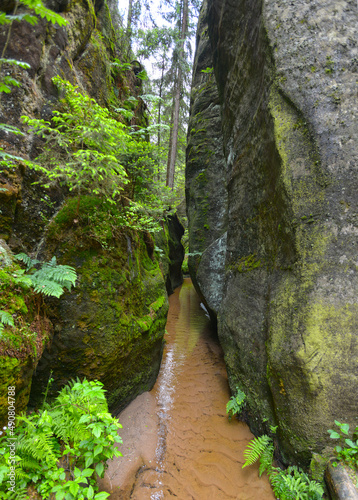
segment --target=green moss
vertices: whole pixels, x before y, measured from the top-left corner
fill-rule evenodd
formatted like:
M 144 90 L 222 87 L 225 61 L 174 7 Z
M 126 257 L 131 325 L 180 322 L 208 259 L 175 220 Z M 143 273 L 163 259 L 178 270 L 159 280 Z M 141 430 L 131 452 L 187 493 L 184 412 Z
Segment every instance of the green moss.
M 251 271 L 258 268 L 262 266 L 262 263 L 260 259 L 257 259 L 257 255 L 255 254 L 251 254 L 251 255 L 243 257 L 242 257 L 236 265 L 232 265 L 231 267 L 235 269 L 240 273 L 243 273 Z
M 60 340 L 51 349 L 51 365 L 56 381 L 53 387 L 54 392 L 69 378 L 78 376 L 102 380 L 108 392 L 108 401 L 112 408 L 119 408 L 154 383 L 159 366 L 168 305 L 163 275 L 159 258 L 151 250 L 150 236 L 116 226 L 116 208 L 100 202 L 91 196 L 81 198 L 79 215 L 74 224 L 73 216 L 77 206 L 77 200 L 68 200 L 49 228 L 47 245 L 49 253 L 61 255 L 61 262 L 76 266 L 80 282 L 72 293 L 61 298 L 56 314 Z M 37 379 L 32 395 L 39 400 L 49 374 L 49 367 Z M 163 242 L 168 241 L 163 233 Z
M 16 393 L 16 410 L 18 414 L 26 409 L 30 393 L 32 374 L 37 362 L 37 356 L 42 354 L 38 350 L 37 342 L 40 338 L 32 325 L 35 314 L 31 307 L 25 303 L 31 301 L 31 295 L 26 287 L 19 282 L 19 266 L 14 263 L 0 268 L 0 310 L 5 311 L 13 316 L 14 327 L 5 326 L 0 338 L 0 424 L 4 424 L 6 420 L 7 404 L 7 386 L 14 386 Z M 36 326 L 40 325 L 39 319 Z
M 276 146 L 280 155 L 282 162 L 282 179 L 286 190 L 291 199 L 292 205 L 295 215 L 300 216 L 303 210 L 307 211 L 307 207 L 321 205 L 324 200 L 323 189 L 320 187 L 327 182 L 319 168 L 320 162 L 319 156 L 315 146 L 311 140 L 308 126 L 305 120 L 288 100 L 283 97 L 277 89 L 273 86 L 271 91 L 270 100 L 270 107 L 272 115 L 274 119 L 274 130 Z

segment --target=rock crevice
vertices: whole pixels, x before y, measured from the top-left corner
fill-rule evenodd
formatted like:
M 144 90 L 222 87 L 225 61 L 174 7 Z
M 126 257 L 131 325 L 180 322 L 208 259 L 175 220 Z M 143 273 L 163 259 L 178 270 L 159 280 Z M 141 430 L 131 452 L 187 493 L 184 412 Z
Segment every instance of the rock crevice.
M 357 5 L 349 0 L 292 2 L 267 0 L 239 1 L 208 0 L 202 7 L 201 23 L 207 22 L 207 30 L 203 30 L 199 21 L 197 55 L 203 53 L 213 61 L 212 102 L 203 102 L 200 92 L 201 67 L 197 64 L 194 69 L 191 120 L 204 111 L 210 120 L 211 109 L 220 107 L 221 120 L 215 135 L 208 128 L 206 141 L 220 143 L 224 154 L 219 163 L 216 157 L 195 159 L 195 149 L 205 146 L 189 128 L 187 195 L 189 229 L 208 212 L 199 199 L 201 191 L 206 188 L 205 179 L 212 171 L 211 183 L 222 187 L 221 204 L 223 211 L 213 218 L 204 239 L 199 232 L 192 231 L 190 245 L 198 254 L 191 268 L 193 279 L 207 304 L 216 303 L 211 312 L 217 317 L 219 338 L 224 349 L 231 387 L 239 386 L 248 396 L 252 427 L 255 432 L 269 432 L 268 424 L 278 425 L 278 437 L 283 458 L 307 463 L 313 451 L 321 451 L 328 442 L 327 430 L 335 419 L 356 425 L 356 399 L 351 397 L 358 390 L 358 344 L 354 341 L 358 317 L 356 247 L 357 148 L 353 140 L 357 133 L 354 61 L 357 56 Z M 219 189 L 212 189 L 207 200 L 208 207 L 216 207 Z M 227 230 L 226 251 L 212 243 Z M 211 263 L 221 259 L 220 270 Z M 200 176 L 193 177 L 193 163 Z

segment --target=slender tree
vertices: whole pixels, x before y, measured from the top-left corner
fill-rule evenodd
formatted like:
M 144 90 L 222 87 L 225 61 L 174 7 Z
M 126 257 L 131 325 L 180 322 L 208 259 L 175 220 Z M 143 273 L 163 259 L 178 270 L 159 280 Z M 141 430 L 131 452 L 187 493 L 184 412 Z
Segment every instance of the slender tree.
M 178 143 L 179 122 L 180 102 L 183 84 L 183 79 L 182 62 L 184 61 L 185 57 L 184 51 L 185 43 L 188 33 L 188 0 L 181 0 L 180 7 L 181 14 L 180 17 L 180 37 L 177 44 L 177 49 L 173 53 L 173 62 L 175 65 L 173 93 L 172 123 L 169 142 L 169 146 L 167 168 L 167 177 L 166 182 L 167 186 L 173 189 L 174 185 L 175 164 L 177 155 Z

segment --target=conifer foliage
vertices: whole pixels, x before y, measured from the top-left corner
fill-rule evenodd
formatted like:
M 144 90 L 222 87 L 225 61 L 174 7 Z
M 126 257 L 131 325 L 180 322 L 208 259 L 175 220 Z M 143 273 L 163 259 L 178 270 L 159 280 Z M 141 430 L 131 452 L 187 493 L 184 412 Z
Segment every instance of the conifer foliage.
M 123 123 L 121 113 L 112 112 L 101 106 L 94 100 L 67 81 L 55 76 L 53 80 L 62 93 L 61 110 L 54 110 L 52 121 L 22 117 L 24 123 L 28 125 L 28 131 L 36 134 L 44 139 L 44 150 L 34 162 L 26 161 L 27 166 L 39 172 L 43 176 L 39 182 L 46 188 L 57 182 L 78 196 L 77 216 L 81 197 L 85 194 L 96 195 L 107 203 L 116 205 L 127 216 L 122 218 L 123 225 L 151 231 L 159 230 L 159 224 L 167 204 L 166 191 L 165 186 L 161 184 L 157 171 L 156 149 L 145 138 L 145 129 L 134 130 Z

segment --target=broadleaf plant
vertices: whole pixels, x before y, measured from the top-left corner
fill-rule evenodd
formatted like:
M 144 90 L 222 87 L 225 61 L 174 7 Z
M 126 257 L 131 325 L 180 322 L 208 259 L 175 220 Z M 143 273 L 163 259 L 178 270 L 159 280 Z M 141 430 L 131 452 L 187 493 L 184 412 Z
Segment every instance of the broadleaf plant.
M 10 469 L 10 453 L 8 445 L 8 430 L 0 440 L 0 497 L 7 500 L 17 500 L 28 497 L 27 489 L 32 484 L 43 499 L 53 498 L 71 500 L 83 500 L 87 499 L 104 500 L 109 497 L 109 493 L 98 491 L 97 476 L 103 477 L 107 464 L 107 460 L 122 454 L 114 443 L 122 443 L 121 439 L 118 435 L 118 430 L 121 426 L 116 418 L 109 414 L 102 382 L 84 380 L 71 382 L 63 388 L 52 403 L 45 403 L 40 411 L 18 417 L 16 424 L 15 458 L 16 468 L 16 492 L 9 491 L 7 482 Z
M 341 423 L 335 419 L 335 423 L 339 430 L 339 432 L 331 429 L 328 430 L 331 439 L 338 440 L 338 444 L 334 448 L 337 460 L 345 463 L 349 466 L 357 470 L 358 470 L 358 425 L 355 429 L 350 436 L 350 428 L 349 424 L 345 423 Z M 337 462 L 333 462 L 334 465 L 337 465 Z

